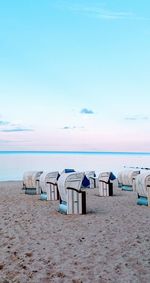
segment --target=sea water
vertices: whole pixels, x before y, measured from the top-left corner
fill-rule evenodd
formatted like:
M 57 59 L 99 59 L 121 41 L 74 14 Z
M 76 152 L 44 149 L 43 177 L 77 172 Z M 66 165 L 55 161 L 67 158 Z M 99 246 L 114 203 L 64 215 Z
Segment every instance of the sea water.
M 77 171 L 85 171 L 94 170 L 98 176 L 98 174 L 103 171 L 112 171 L 116 175 L 121 170 L 125 167 L 146 167 L 150 168 L 150 153 L 139 153 L 129 152 L 131 153 L 123 152 L 82 152 L 44 151 L 46 152 L 40 151 L 18 151 L 20 152 L 12 151 L 0 151 L 0 181 L 13 180 L 22 180 L 24 172 L 33 170 L 48 171 L 57 171 L 62 172 L 66 168 L 71 168 Z

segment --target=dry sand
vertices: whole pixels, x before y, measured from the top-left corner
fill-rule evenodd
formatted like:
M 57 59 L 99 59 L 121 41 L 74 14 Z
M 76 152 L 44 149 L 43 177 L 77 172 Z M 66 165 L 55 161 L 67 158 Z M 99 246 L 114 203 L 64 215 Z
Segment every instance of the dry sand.
M 78 283 L 104 283 L 108 282 L 117 283 L 150 283 L 150 208 L 136 205 L 136 194 L 133 192 L 124 192 L 119 189 L 115 189 L 115 196 L 106 198 L 98 196 L 98 190 L 87 190 L 87 215 L 63 215 L 57 212 L 58 205 L 58 201 L 40 201 L 38 196 L 32 196 L 26 195 L 21 192 L 22 182 L 0 182 L 0 283 L 5 283 L 12 282 L 21 283 L 28 282 L 41 283 L 56 282 L 61 283 L 65 282 Z

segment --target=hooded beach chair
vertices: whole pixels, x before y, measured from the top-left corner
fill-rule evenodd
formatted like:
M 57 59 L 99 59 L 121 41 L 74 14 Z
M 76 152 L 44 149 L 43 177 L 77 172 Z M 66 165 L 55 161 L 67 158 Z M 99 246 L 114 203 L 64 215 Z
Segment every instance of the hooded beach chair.
M 84 176 L 85 176 L 83 172 L 73 172 L 69 173 L 62 173 L 59 178 L 57 182 L 58 184 L 58 188 L 60 196 L 59 212 L 66 214 L 86 214 L 86 192 L 82 190 L 82 183 Z
M 24 173 L 23 178 L 23 188 L 21 189 L 25 190 L 25 194 L 27 194 L 34 195 L 38 193 L 39 181 L 40 175 L 44 172 L 42 171 L 28 171 Z
M 136 176 L 140 174 L 140 170 L 127 169 L 120 171 L 118 174 L 118 183 L 120 188 L 125 191 L 133 191 L 133 181 Z
M 137 194 L 138 198 L 137 200 L 137 204 L 140 205 L 150 206 L 150 169 L 149 171 L 145 171 L 135 177 L 134 182 L 134 190 Z
M 40 177 L 39 182 L 39 186 L 40 200 L 58 200 L 59 198 L 59 194 L 58 190 L 57 181 L 60 175 L 58 171 L 54 171 L 56 172 L 43 172 Z
M 113 196 L 113 183 L 116 179 L 115 175 L 111 172 L 101 172 L 98 177 L 98 183 L 99 195 L 102 196 Z
M 87 184 L 88 185 L 84 187 L 87 187 L 91 189 L 97 188 L 96 187 L 96 176 L 95 171 L 86 171 L 85 173 L 85 177 L 86 177 L 88 181 L 86 182 Z M 84 178 L 82 184 L 84 185 L 84 181 L 85 183 L 84 179 L 86 178 Z

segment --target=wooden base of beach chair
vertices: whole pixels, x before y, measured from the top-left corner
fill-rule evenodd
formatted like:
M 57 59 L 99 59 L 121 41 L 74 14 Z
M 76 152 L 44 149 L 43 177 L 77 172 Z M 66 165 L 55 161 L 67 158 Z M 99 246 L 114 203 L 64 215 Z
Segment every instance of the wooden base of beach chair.
M 86 192 L 84 191 L 78 191 L 72 188 L 68 187 L 67 190 L 67 214 L 86 214 Z
M 49 184 L 49 187 L 47 188 L 47 192 L 42 192 L 40 195 L 40 200 L 45 200 L 50 201 L 59 200 L 59 195 L 58 188 L 57 184 L 54 184 L 49 182 L 46 184 Z
M 133 190 L 132 186 L 126 185 L 122 185 L 121 189 L 124 191 L 133 191 Z
M 70 188 L 67 188 L 67 198 L 68 202 L 62 201 L 60 200 L 59 208 L 58 211 L 63 214 L 86 214 L 86 192 L 79 192 L 74 189 Z
M 32 195 L 36 195 L 36 188 L 25 188 L 25 194 Z
M 84 192 L 76 194 L 72 194 L 72 190 L 70 190 L 68 196 L 68 198 L 72 200 L 68 202 L 60 202 L 58 211 L 63 214 L 80 214 L 86 214 L 86 193 Z M 73 199 L 72 197 L 73 195 Z
M 41 194 L 41 189 L 39 185 L 39 180 L 36 180 L 35 183 L 36 187 L 33 188 L 33 187 L 28 188 L 30 187 L 26 187 L 26 186 L 23 182 L 23 185 L 22 190 L 26 192 L 24 193 L 27 194 L 32 195 Z
M 36 180 L 36 194 L 39 195 L 41 194 L 41 189 L 39 180 L 40 179 Z
M 47 202 L 47 193 L 41 193 L 40 196 L 40 200 L 45 201 L 46 200 Z
M 44 172 L 42 171 L 27 171 L 29 172 L 25 172 L 23 176 L 23 190 L 25 187 L 25 190 L 28 190 L 24 193 L 30 194 L 37 194 L 37 192 L 36 190 L 36 193 L 34 193 L 31 191 L 29 190 L 32 189 L 37 190 L 37 186 L 38 187 L 40 175 Z
M 63 201 L 60 200 L 59 208 L 58 211 L 63 214 L 67 214 L 67 202 Z
M 122 184 L 118 182 L 118 188 L 122 188 Z
M 54 184 L 50 182 L 48 182 L 46 183 L 50 186 L 47 188 L 47 200 L 59 200 L 59 193 L 57 184 Z
M 99 183 L 99 195 L 102 196 L 113 196 L 113 183 L 107 182 L 100 180 Z
M 137 203 L 139 205 L 149 206 L 148 205 L 148 198 L 143 196 L 138 196 Z

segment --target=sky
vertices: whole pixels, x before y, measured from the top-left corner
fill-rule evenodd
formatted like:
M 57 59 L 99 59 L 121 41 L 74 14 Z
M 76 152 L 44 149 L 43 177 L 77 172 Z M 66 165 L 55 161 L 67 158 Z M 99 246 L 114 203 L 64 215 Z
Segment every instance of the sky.
M 94 151 L 140 151 L 145 152 L 150 151 L 150 0 L 128 0 L 124 1 L 116 0 L 36 0 L 0 0 L 0 150 L 41 150 Z

